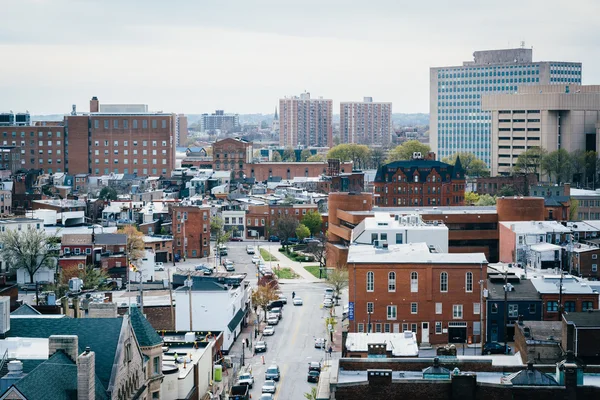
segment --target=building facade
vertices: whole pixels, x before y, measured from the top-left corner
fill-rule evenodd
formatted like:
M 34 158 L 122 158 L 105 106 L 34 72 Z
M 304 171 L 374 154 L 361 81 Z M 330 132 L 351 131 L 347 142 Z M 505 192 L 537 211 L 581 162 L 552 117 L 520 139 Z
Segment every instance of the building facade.
M 349 301 L 355 312 L 348 328 L 349 332 L 396 332 L 411 331 L 415 333 L 419 344 L 466 343 L 469 338 L 476 342 L 481 340 L 483 315 L 483 287 L 487 274 L 487 261 L 483 253 L 461 254 L 435 253 L 424 243 L 412 243 L 403 245 L 371 246 L 351 245 L 348 253 L 349 289 Z
M 482 107 L 482 97 L 487 94 L 516 93 L 518 86 L 581 84 L 582 64 L 575 62 L 533 62 L 533 50 L 524 48 L 498 50 L 478 51 L 473 53 L 473 61 L 464 62 L 462 66 L 434 67 L 430 69 L 430 137 L 432 150 L 436 152 L 440 158 L 446 157 L 458 152 L 468 152 L 474 154 L 488 165 L 492 164 L 494 146 L 492 142 L 492 124 L 491 113 Z
M 172 205 L 171 211 L 173 242 L 173 253 L 183 259 L 208 257 L 210 253 L 210 206 L 179 205 Z
M 280 145 L 282 146 L 295 148 L 301 146 L 306 148 L 313 147 L 331 147 L 333 143 L 332 121 L 333 103 L 331 99 L 310 99 L 310 93 L 304 93 L 299 96 L 287 97 L 279 100 L 280 124 L 279 128 L 280 134 Z
M 232 131 L 234 132 L 240 130 L 239 115 L 237 114 L 228 114 L 224 113 L 224 110 L 217 110 L 212 114 L 202 114 L 200 121 L 200 128 L 202 132 L 213 131 Z
M 434 160 L 426 160 L 419 157 L 406 161 L 398 161 L 387 164 L 379 168 L 374 181 L 375 205 L 382 207 L 411 206 L 457 206 L 464 205 L 465 177 L 459 157 L 454 166 Z
M 391 141 L 393 132 L 392 119 L 392 102 L 373 102 L 372 97 L 365 97 L 363 102 L 340 102 L 340 135 L 341 143 L 353 143 L 369 145 L 388 145 Z
M 600 85 L 582 85 L 573 83 L 535 86 L 520 86 L 515 94 L 496 94 L 490 93 L 481 97 L 481 109 L 491 113 L 491 127 L 490 166 L 492 175 L 510 175 L 518 157 L 522 152 L 532 148 L 541 148 L 549 152 L 562 149 L 572 152 L 576 150 L 595 151 L 600 148 Z

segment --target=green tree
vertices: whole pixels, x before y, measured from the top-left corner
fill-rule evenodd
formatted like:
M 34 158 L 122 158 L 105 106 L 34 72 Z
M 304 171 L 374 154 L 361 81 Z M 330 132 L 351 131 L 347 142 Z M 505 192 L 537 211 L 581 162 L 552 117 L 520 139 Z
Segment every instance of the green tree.
M 323 155 L 319 154 L 315 154 L 307 158 L 306 162 L 323 162 L 325 161 L 325 157 Z
M 328 150 L 327 159 L 338 159 L 342 162 L 348 161 L 352 161 L 355 167 L 360 169 L 366 167 L 371 158 L 371 151 L 368 146 L 356 144 L 340 144 Z
M 431 149 L 430 146 L 422 143 L 417 140 L 409 140 L 391 150 L 385 163 L 390 163 L 396 161 L 404 160 L 408 160 L 412 159 L 414 152 L 419 152 L 425 155 L 432 150 Z
M 539 177 L 541 170 L 541 164 L 546 152 L 544 149 L 537 147 L 533 147 L 523 152 L 519 155 L 515 164 L 513 168 L 515 173 L 534 174 Z
M 100 268 L 96 268 L 95 269 L 93 265 L 89 265 L 79 272 L 79 277 L 83 282 L 83 289 L 91 289 L 104 290 L 108 288 L 106 282 L 109 277 L 105 270 Z
M 548 175 L 548 179 L 552 182 L 560 183 L 570 181 L 572 174 L 572 163 L 570 155 L 565 149 L 559 149 L 545 155 L 542 160 L 542 170 Z
M 306 162 L 312 155 L 310 150 L 306 149 L 303 149 L 300 156 L 302 162 Z
M 569 204 L 569 220 L 571 221 L 575 221 L 579 220 L 578 211 L 579 206 L 579 202 L 577 199 L 571 198 L 570 197 Z
M 103 187 L 101 191 L 100 192 L 99 197 L 104 200 L 107 201 L 117 200 L 117 193 L 115 189 L 107 186 L 108 187 Z
M 594 151 L 577 150 L 571 153 L 571 166 L 573 174 L 573 182 L 578 182 L 584 187 L 590 186 L 594 187 L 597 166 L 598 154 Z M 592 185 L 588 185 L 591 180 Z
M 379 147 L 376 147 L 371 149 L 371 168 L 377 169 L 382 165 L 384 161 L 386 156 L 386 152 L 383 148 Z
M 317 391 L 317 387 L 313 386 L 312 385 L 310 392 L 304 393 L 304 397 L 308 400 L 317 400 L 317 395 L 318 395 Z
M 490 174 L 489 170 L 485 162 L 477 158 L 473 153 L 463 152 L 453 154 L 454 155 L 450 156 L 442 159 L 442 161 L 446 163 L 451 165 L 455 165 L 457 157 L 460 157 L 461 165 L 464 170 L 467 177 L 488 177 Z
M 284 162 L 296 162 L 296 155 L 294 149 L 290 147 L 287 148 L 286 147 L 283 153 L 283 157 L 282 158 Z
M 477 193 L 473 192 L 465 192 L 465 204 L 470 205 L 476 204 L 479 200 L 480 196 Z
M 333 289 L 336 302 L 337 305 L 341 296 L 341 291 L 348 287 L 349 277 L 348 273 L 348 269 L 344 266 L 333 269 L 333 271 L 328 274 L 326 280 L 327 284 Z
M 224 230 L 224 222 L 221 216 L 216 216 L 211 218 L 210 229 L 211 229 L 211 233 L 215 238 L 216 245 L 218 250 L 220 245 L 226 243 L 230 239 L 231 233 Z
M 311 235 L 314 236 L 321 231 L 322 227 L 322 217 L 319 212 L 314 210 L 309 210 L 303 217 L 301 221 L 303 225 L 305 225 L 309 230 Z
M 517 192 L 516 192 L 515 188 L 511 185 L 504 185 L 498 190 L 497 195 L 499 196 L 503 196 L 507 197 L 516 195 Z
M 305 224 L 301 224 L 295 229 L 296 236 L 300 241 L 310 236 L 310 232 L 309 228 L 304 225 Z
M 273 151 L 271 159 L 272 162 L 282 162 L 282 158 L 280 153 L 277 151 Z
M 60 246 L 56 244 L 58 238 L 46 234 L 44 230 L 32 229 L 14 230 L 7 230 L 0 233 L 0 243 L 2 243 L 0 250 L 0 256 L 9 268 L 14 270 L 23 269 L 29 274 L 30 279 L 30 283 L 34 283 L 34 275 L 41 267 L 55 268 Z
M 496 199 L 495 197 L 488 194 L 482 194 L 476 204 L 478 206 L 488 206 L 495 205 L 496 203 Z
M 128 225 L 123 228 L 118 230 L 117 233 L 127 235 L 126 245 L 126 249 L 127 255 L 130 261 L 134 263 L 141 259 L 144 255 L 145 244 L 143 239 L 144 235 L 142 232 L 138 231 L 136 227 L 131 225 Z
M 286 243 L 288 239 L 294 237 L 296 229 L 299 225 L 298 220 L 294 216 L 288 215 L 284 215 L 276 219 L 274 227 L 274 231 L 276 236 L 284 243 Z

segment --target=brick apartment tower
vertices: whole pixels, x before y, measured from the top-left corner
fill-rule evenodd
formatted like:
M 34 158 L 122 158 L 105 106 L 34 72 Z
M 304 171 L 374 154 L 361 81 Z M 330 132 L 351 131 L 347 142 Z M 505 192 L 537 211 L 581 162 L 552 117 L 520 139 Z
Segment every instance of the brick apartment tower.
M 295 148 L 299 146 L 310 147 L 322 147 L 329 148 L 333 146 L 332 129 L 332 112 L 333 104 L 331 99 L 310 99 L 310 93 L 305 92 L 298 97 L 296 96 L 280 99 L 279 104 L 280 116 L 279 114 L 280 126 L 280 145 L 282 146 Z
M 385 145 L 391 142 L 393 130 L 392 123 L 392 102 L 373 102 L 372 97 L 364 97 L 363 102 L 340 102 L 340 135 L 341 143 L 353 143 L 369 145 Z
M 173 241 L 173 254 L 179 255 L 181 259 L 188 258 L 197 258 L 208 257 L 210 254 L 210 206 L 181 205 L 174 205 L 171 209 Z

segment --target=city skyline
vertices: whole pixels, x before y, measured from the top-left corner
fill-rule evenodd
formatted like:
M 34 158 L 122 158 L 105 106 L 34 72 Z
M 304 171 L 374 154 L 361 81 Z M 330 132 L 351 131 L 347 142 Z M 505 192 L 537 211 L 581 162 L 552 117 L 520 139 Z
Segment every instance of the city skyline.
M 155 0 L 124 3 L 112 0 L 79 2 L 67 0 L 22 0 L 6 2 L 4 9 L 9 16 L 0 28 L 0 49 L 11 58 L 3 65 L 0 88 L 7 95 L 0 97 L 0 111 L 28 111 L 35 115 L 69 113 L 74 103 L 80 111 L 86 111 L 90 96 L 97 96 L 108 103 L 148 103 L 151 110 L 195 114 L 222 108 L 237 113 L 271 113 L 280 98 L 309 90 L 313 96 L 334 99 L 333 109 L 338 111 L 340 102 L 361 100 L 366 95 L 392 104 L 396 113 L 429 113 L 429 67 L 459 65 L 475 51 L 519 47 L 522 40 L 534 48 L 536 61 L 557 60 L 578 60 L 584 65 L 584 84 L 600 83 L 598 45 L 594 40 L 600 30 L 593 18 L 600 6 L 592 1 L 575 1 L 567 13 L 556 13 L 558 1 L 506 2 L 500 4 L 460 3 L 464 12 L 454 12 L 458 4 L 403 4 L 389 0 L 345 6 L 339 1 L 323 3 L 312 0 L 286 6 L 269 1 L 198 4 L 189 1 L 159 2 Z

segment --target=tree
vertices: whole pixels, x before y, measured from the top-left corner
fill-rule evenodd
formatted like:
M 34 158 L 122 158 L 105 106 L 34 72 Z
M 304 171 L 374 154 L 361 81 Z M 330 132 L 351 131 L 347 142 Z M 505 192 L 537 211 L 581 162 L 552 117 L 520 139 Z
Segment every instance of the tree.
M 514 187 L 511 185 L 504 185 L 498 190 L 497 195 L 498 196 L 503 196 L 508 197 L 516 195 L 516 191 Z
M 484 194 L 483 196 L 482 194 L 476 204 L 478 206 L 491 206 L 496 204 L 496 199 L 495 197 L 488 194 Z
M 571 221 L 575 221 L 579 220 L 578 211 L 579 206 L 579 202 L 577 199 L 571 198 L 570 197 L 569 204 L 569 220 Z
M 283 156 L 282 158 L 284 162 L 296 162 L 296 155 L 294 149 L 290 147 L 284 149 Z
M 305 162 L 309 159 L 308 158 L 312 156 L 311 151 L 307 149 L 303 149 L 305 150 L 302 150 L 300 157 L 301 158 L 301 162 Z
M 277 151 L 273 151 L 271 159 L 272 162 L 281 162 L 282 160 L 281 154 Z
M 412 159 L 414 152 L 419 152 L 425 155 L 432 150 L 431 149 L 430 146 L 422 143 L 417 140 L 409 140 L 391 150 L 385 163 L 390 163 L 396 161 L 404 160 L 408 160 Z
M 224 231 L 224 223 L 223 219 L 219 216 L 214 216 L 216 217 L 211 218 L 211 224 L 210 222 L 211 230 L 211 235 L 215 236 L 216 248 L 218 249 L 220 245 L 225 243 L 229 240 L 231 236 L 231 232 Z
M 573 174 L 573 181 L 578 183 L 584 187 L 588 187 L 588 182 L 591 178 L 593 185 L 595 182 L 598 154 L 594 151 L 576 150 L 570 154 L 571 162 L 571 166 Z
M 356 144 L 340 144 L 328 150 L 327 159 L 338 159 L 342 162 L 352 161 L 357 169 L 364 168 L 371 159 L 371 151 L 368 146 Z
M 455 165 L 457 157 L 460 157 L 461 165 L 464 170 L 467 177 L 488 177 L 490 174 L 489 169 L 485 163 L 485 162 L 477 158 L 473 153 L 463 152 L 452 154 L 454 155 L 450 156 L 442 159 L 442 161 L 446 163 L 451 165 Z
M 307 158 L 306 162 L 324 162 L 325 160 L 324 156 L 320 154 L 316 154 Z
M 383 148 L 377 147 L 372 149 L 371 150 L 371 167 L 375 169 L 378 169 L 383 163 L 385 159 L 385 156 L 386 152 Z
M 303 225 L 304 225 L 310 230 L 310 235 L 314 236 L 321 231 L 322 227 L 322 217 L 319 212 L 314 210 L 309 210 L 303 217 L 301 221 Z
M 546 151 L 538 147 L 533 147 L 523 152 L 519 155 L 515 164 L 513 168 L 514 172 L 528 174 L 532 174 L 539 175 L 541 168 L 541 163 Z
M 107 201 L 117 200 L 117 193 L 115 189 L 107 186 L 108 187 L 103 187 L 99 195 L 100 199 Z
M 334 295 L 336 302 L 336 306 L 339 302 L 339 298 L 341 297 L 341 291 L 348 287 L 348 271 L 345 266 L 336 268 L 331 272 L 327 276 L 326 281 L 329 286 L 334 290 Z
M 81 270 L 78 277 L 83 280 L 83 289 L 93 289 L 104 290 L 108 288 L 106 282 L 109 277 L 107 273 L 101 268 L 96 268 L 95 269 L 93 265 L 89 265 L 85 267 L 85 269 Z
M 478 201 L 480 197 L 477 193 L 473 192 L 465 192 L 465 204 L 469 205 L 473 205 L 478 202 Z
M 144 246 L 145 248 L 143 237 L 144 237 L 143 233 L 139 231 L 133 225 L 128 225 L 121 229 L 116 232 L 122 234 L 127 234 L 126 247 L 126 252 L 128 257 L 130 261 L 134 263 L 143 258 L 144 254 Z
M 294 216 L 288 215 L 285 215 L 278 217 L 275 223 L 274 230 L 275 234 L 283 243 L 287 243 L 288 239 L 293 237 L 299 224 L 298 220 Z
M 58 256 L 58 242 L 57 238 L 46 234 L 44 230 L 40 230 L 32 228 L 27 228 L 23 230 L 7 230 L 0 233 L 0 243 L 2 243 L 0 250 L 0 257 L 7 263 L 8 267 L 15 270 L 24 269 L 29 275 L 30 279 L 30 283 L 34 283 L 34 275 L 41 267 L 54 268 L 56 265 L 56 259 Z
M 549 181 L 559 183 L 569 181 L 572 175 L 572 163 L 570 155 L 565 149 L 559 149 L 545 155 L 542 159 L 542 169 L 548 176 Z
M 314 242 L 309 243 L 306 248 L 305 252 L 314 255 L 315 261 L 319 261 L 319 278 L 321 279 L 324 271 L 326 270 L 327 256 L 327 234 L 323 234 L 318 238 L 322 241 L 320 243 Z
M 299 224 L 295 231 L 296 233 L 296 237 L 301 241 L 306 238 L 310 236 L 310 229 L 303 224 Z
M 251 297 L 253 305 L 255 309 L 261 308 L 264 313 L 264 318 L 266 321 L 267 308 L 270 302 L 278 299 L 278 294 L 277 296 L 276 290 L 269 285 L 259 285 L 253 291 Z
M 304 393 L 304 397 L 308 400 L 317 400 L 317 387 L 313 386 L 312 388 L 311 386 L 311 391 L 306 393 Z

